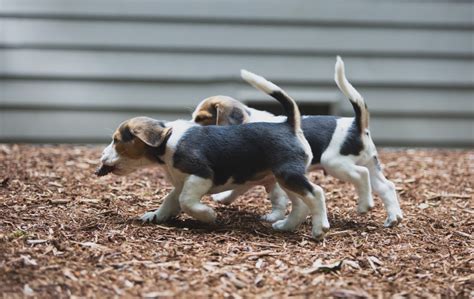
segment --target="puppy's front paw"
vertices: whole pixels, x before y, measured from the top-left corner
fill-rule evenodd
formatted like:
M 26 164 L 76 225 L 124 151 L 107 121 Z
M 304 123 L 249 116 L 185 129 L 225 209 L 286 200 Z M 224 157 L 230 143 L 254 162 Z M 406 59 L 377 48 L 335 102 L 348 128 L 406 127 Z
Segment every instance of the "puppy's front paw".
M 282 231 L 291 231 L 289 232 L 296 230 L 298 226 L 298 223 L 295 223 L 291 221 L 287 218 L 285 218 L 285 219 L 274 222 L 272 226 L 275 230 Z
M 261 216 L 261 220 L 264 221 L 268 222 L 273 223 L 279 220 L 281 220 L 285 218 L 285 211 L 277 210 L 275 210 L 270 213 L 263 216 Z
M 323 239 L 325 234 L 329 231 L 330 227 L 327 217 L 324 215 L 321 217 L 313 216 L 312 219 L 312 235 L 314 239 L 319 240 Z
M 398 210 L 398 211 L 391 213 L 390 212 L 384 223 L 384 226 L 388 228 L 394 227 L 401 223 L 403 219 L 403 216 L 401 210 Z
M 140 220 L 146 223 L 148 222 L 153 223 L 159 224 L 160 223 L 166 222 L 170 217 L 169 215 L 162 215 L 164 214 L 157 212 L 159 211 L 154 211 L 152 212 L 148 212 L 144 214 L 140 217 Z
M 207 208 L 203 210 L 203 212 L 198 219 L 206 223 L 211 223 L 209 224 L 215 223 L 217 216 L 217 214 L 212 208 L 208 207 Z
M 217 217 L 217 215 L 215 211 L 210 207 L 204 204 L 198 203 L 197 204 L 191 205 L 183 205 L 182 208 L 184 212 L 196 219 L 202 222 L 207 223 L 214 223 Z
M 327 232 L 329 231 L 329 226 L 313 226 L 312 231 L 312 235 L 314 239 L 318 240 L 322 240 Z

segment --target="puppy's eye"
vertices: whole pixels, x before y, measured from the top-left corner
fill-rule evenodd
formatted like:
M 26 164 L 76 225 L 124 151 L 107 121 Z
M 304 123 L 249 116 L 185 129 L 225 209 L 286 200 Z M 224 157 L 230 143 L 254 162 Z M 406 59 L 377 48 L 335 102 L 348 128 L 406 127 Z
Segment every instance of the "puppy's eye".
M 115 136 L 113 139 L 113 143 L 115 144 L 119 142 L 119 141 Z
M 195 118 L 195 122 L 200 122 L 204 119 L 203 118 L 202 116 L 198 116 Z

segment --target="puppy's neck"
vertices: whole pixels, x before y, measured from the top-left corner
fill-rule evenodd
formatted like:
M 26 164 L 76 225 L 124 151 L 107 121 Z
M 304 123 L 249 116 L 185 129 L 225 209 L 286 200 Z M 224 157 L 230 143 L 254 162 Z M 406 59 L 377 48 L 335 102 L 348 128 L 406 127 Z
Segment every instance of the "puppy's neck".
M 163 156 L 165 155 L 168 142 L 172 134 L 166 136 L 162 143 L 156 148 L 151 148 L 153 158 L 155 158 L 158 163 L 161 164 L 165 164 L 165 163 L 162 159 Z
M 175 121 L 163 123 L 163 127 L 172 128 L 171 134 L 167 135 L 161 144 L 157 147 L 150 147 L 148 154 L 155 160 L 160 164 L 166 164 L 166 157 L 169 152 L 173 152 L 176 144 L 176 140 L 179 140 L 180 138 L 187 129 L 188 128 L 195 125 L 192 121 L 184 120 L 177 120 Z

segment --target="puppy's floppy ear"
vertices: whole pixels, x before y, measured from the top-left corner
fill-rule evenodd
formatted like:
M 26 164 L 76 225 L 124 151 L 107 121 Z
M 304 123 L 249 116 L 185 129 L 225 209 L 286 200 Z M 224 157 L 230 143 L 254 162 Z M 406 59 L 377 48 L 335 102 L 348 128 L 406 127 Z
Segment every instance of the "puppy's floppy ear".
M 172 132 L 172 129 L 164 127 L 164 124 L 158 121 L 152 119 L 146 118 L 140 118 L 129 123 L 129 127 L 131 134 L 132 134 L 146 144 L 152 147 L 157 147 L 165 141 L 169 136 Z
M 213 116 L 211 112 L 204 110 L 202 110 L 198 112 L 193 116 L 193 121 L 197 123 L 201 123 L 206 122 L 209 120 L 212 120 Z
M 219 125 L 236 125 L 244 123 L 246 115 L 246 113 L 239 107 L 238 107 L 231 105 L 224 105 L 217 103 L 216 105 L 215 103 L 216 113 L 216 124 Z

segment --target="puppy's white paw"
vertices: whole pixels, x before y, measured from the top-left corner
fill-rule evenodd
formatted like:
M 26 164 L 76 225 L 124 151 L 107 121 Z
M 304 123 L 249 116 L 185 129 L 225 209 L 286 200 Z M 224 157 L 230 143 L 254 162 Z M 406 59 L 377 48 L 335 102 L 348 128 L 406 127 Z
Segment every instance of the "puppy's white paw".
M 288 216 L 287 218 L 277 221 L 276 222 L 272 224 L 273 229 L 274 229 L 278 231 L 291 231 L 289 232 L 296 230 L 298 226 L 298 223 L 294 223 L 294 222 L 288 219 Z
M 217 217 L 217 215 L 215 211 L 210 207 L 204 204 L 199 203 L 191 206 L 182 206 L 183 211 L 194 218 L 202 222 L 207 223 L 214 223 Z
M 324 233 L 325 232 L 329 231 L 330 227 L 330 225 L 327 217 L 326 215 L 323 219 L 322 225 L 323 229 Z
M 146 222 L 155 223 L 161 223 L 166 222 L 170 217 L 171 219 L 171 215 L 164 215 L 163 213 L 159 213 L 159 211 L 154 211 L 152 212 L 148 212 L 144 214 L 140 217 L 140 220 L 146 223 Z
M 203 215 L 201 219 L 198 220 L 200 220 L 207 223 L 215 223 L 217 217 L 217 213 L 211 208 L 209 208 L 206 212 L 201 215 Z
M 312 235 L 314 239 L 319 240 L 323 239 L 325 234 L 325 233 L 329 231 L 330 227 L 327 217 L 328 216 L 323 215 L 321 216 L 313 216 L 312 219 Z
M 398 209 L 398 210 L 394 212 L 390 212 L 387 218 L 384 223 L 384 226 L 387 227 L 394 227 L 401 223 L 403 219 L 403 216 L 401 210 Z
M 232 202 L 236 199 L 231 196 L 232 195 L 232 191 L 225 191 L 220 193 L 214 194 L 212 194 L 211 196 L 212 200 L 221 204 L 228 205 L 232 203 Z
M 147 212 L 141 216 L 140 219 L 143 222 L 153 222 L 153 220 L 155 216 L 155 212 Z
M 368 198 L 363 200 L 361 199 L 360 198 L 357 206 L 357 210 L 359 214 L 365 214 L 371 210 L 374 206 L 374 202 L 372 196 L 371 196 Z
M 275 210 L 270 213 L 263 216 L 261 216 L 261 220 L 264 221 L 272 223 L 285 218 L 285 211 L 279 210 Z
M 323 239 L 325 235 L 329 230 L 329 225 L 326 226 L 326 225 L 321 226 L 317 225 L 313 225 L 312 231 L 312 235 L 314 239 L 319 240 Z

